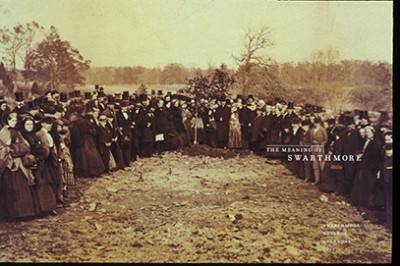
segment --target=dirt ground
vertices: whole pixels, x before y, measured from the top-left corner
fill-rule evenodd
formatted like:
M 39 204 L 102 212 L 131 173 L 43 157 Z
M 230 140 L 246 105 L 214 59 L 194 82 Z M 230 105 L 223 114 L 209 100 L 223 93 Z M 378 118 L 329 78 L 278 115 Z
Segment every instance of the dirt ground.
M 0 262 L 234 262 L 293 263 L 390 263 L 392 236 L 385 227 L 364 219 L 356 208 L 347 204 L 340 195 L 321 193 L 317 188 L 294 177 L 279 160 L 267 160 L 248 152 L 238 152 L 200 147 L 200 152 L 193 148 L 180 151 L 168 152 L 161 156 L 137 160 L 130 169 L 94 179 L 82 178 L 77 185 L 68 191 L 69 206 L 57 209 L 58 214 L 32 220 L 16 221 L 0 221 Z M 202 155 L 201 149 L 206 150 L 211 156 Z M 348 227 L 332 227 L 341 224 Z

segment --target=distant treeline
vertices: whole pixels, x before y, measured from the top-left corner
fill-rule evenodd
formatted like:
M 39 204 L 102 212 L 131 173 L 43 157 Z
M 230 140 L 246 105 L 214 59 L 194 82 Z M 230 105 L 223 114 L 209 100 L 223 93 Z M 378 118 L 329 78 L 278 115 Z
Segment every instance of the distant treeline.
M 334 84 L 338 86 L 347 87 L 374 86 L 385 86 L 390 87 L 392 78 L 392 65 L 385 62 L 374 63 L 369 61 L 355 61 L 345 60 L 338 63 L 325 64 L 318 62 L 285 63 L 276 65 L 266 70 L 266 74 L 277 77 L 280 85 L 292 87 L 313 87 L 315 88 L 329 84 Z M 82 73 L 85 78 L 85 84 L 102 84 L 106 85 L 117 84 L 183 84 L 197 75 L 209 76 L 214 72 L 215 68 L 210 66 L 208 69 L 192 68 L 188 68 L 178 64 L 169 64 L 163 68 L 148 68 L 140 66 L 126 67 L 93 67 Z M 239 75 L 240 69 L 235 73 Z
M 257 65 L 252 67 L 250 72 L 246 74 L 248 78 L 246 92 L 254 94 L 260 97 L 272 97 L 277 96 L 297 102 L 308 102 L 312 104 L 322 104 L 337 111 L 352 108 L 361 108 L 371 110 L 386 110 L 390 112 L 392 107 L 392 65 L 386 62 L 377 62 L 354 60 L 345 60 L 334 62 L 326 62 L 319 60 L 311 62 L 305 62 L 274 64 L 270 66 L 263 66 Z M 212 67 L 205 69 L 185 67 L 179 64 L 170 64 L 162 68 L 146 68 L 141 66 L 127 67 L 94 67 L 82 73 L 86 84 L 100 84 L 104 85 L 119 84 L 187 84 L 189 80 L 199 75 L 211 78 L 216 68 Z M 235 70 L 225 68 L 235 80 L 231 91 L 241 94 L 242 90 L 245 70 L 243 65 Z

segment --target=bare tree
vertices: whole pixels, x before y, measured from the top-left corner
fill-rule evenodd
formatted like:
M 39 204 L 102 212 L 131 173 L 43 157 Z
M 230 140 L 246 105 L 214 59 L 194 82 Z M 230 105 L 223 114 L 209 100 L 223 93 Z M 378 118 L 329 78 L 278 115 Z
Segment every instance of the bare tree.
M 265 26 L 260 29 L 256 31 L 252 29 L 248 29 L 245 33 L 244 42 L 244 49 L 239 56 L 233 56 L 239 65 L 242 71 L 241 72 L 242 93 L 245 95 L 247 92 L 249 85 L 249 76 L 251 71 L 255 66 L 267 68 L 273 64 L 273 60 L 269 57 L 264 54 L 264 52 L 267 48 L 275 45 L 275 43 L 271 40 L 270 35 L 270 29 Z
M 4 26 L 0 31 L 0 43 L 3 47 L 4 52 L 6 56 L 6 60 L 10 65 L 11 69 L 11 73 L 14 79 L 16 78 L 17 60 L 20 59 L 24 63 L 27 55 L 28 55 L 32 48 L 32 44 L 35 36 L 38 30 L 44 30 L 37 22 L 33 21 L 29 23 L 24 24 L 26 25 L 19 24 L 10 29 Z

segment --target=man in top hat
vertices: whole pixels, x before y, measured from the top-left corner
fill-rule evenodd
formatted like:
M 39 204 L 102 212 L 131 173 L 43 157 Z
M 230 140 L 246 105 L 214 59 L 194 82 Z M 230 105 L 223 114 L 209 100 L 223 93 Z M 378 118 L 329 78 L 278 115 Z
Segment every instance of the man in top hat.
M 91 100 L 92 100 L 92 96 L 91 92 L 84 92 L 84 100 L 86 103 Z
M 104 92 L 100 91 L 99 92 L 97 95 L 98 102 L 98 106 L 100 113 L 104 111 L 107 107 L 106 99 L 107 101 L 108 99 Z
M 15 96 L 16 105 L 15 108 L 11 111 L 16 113 L 19 115 L 25 115 L 29 114 L 29 110 L 25 104 L 23 94 L 23 92 L 17 92 L 16 91 Z
M 217 123 L 217 137 L 218 147 L 221 148 L 226 148 L 228 143 L 229 137 L 229 123 L 231 115 L 231 110 L 230 108 L 226 106 L 226 99 L 223 95 L 220 99 L 221 104 L 217 107 L 214 115 L 216 123 Z
M 290 138 L 292 134 L 291 129 L 292 131 L 292 121 L 294 118 L 298 118 L 298 117 L 294 112 L 294 104 L 293 102 L 289 102 L 288 105 L 287 112 L 284 113 L 281 119 L 282 131 L 282 143 L 285 144 L 290 144 L 291 141 Z
M 120 141 L 124 162 L 127 167 L 130 165 L 131 161 L 131 157 L 132 153 L 131 154 L 132 140 L 132 118 L 130 113 L 128 109 L 129 109 L 129 94 L 124 93 L 123 98 L 123 100 L 120 105 L 121 108 L 116 112 L 116 115 L 117 123 L 119 127 L 121 134 L 121 141 Z
M 253 125 L 251 134 L 251 138 L 249 146 L 252 151 L 259 155 L 264 155 L 266 146 L 266 140 L 268 132 L 268 129 L 266 123 L 265 114 L 266 116 L 265 107 L 265 101 L 261 99 L 260 99 L 257 104 L 256 116 L 253 121 Z
M 369 122 L 369 118 L 368 111 L 364 110 L 362 111 L 360 111 L 360 115 L 359 116 L 360 122 L 359 126 L 360 128 L 368 126 L 370 124 Z
M 360 133 L 355 124 L 354 117 L 351 113 L 349 114 L 346 113 L 343 120 L 344 124 L 347 128 L 341 132 L 337 140 L 336 145 L 337 150 L 336 151 L 336 155 L 351 155 L 356 156 L 363 146 L 363 141 L 361 137 Z M 342 161 L 344 179 L 343 184 L 339 184 L 339 192 L 345 194 L 349 194 L 351 191 L 356 172 L 357 167 L 356 162 L 352 161 Z
M 141 157 L 151 157 L 154 152 L 155 146 L 155 122 L 154 113 L 151 111 L 150 102 L 146 94 L 141 94 L 139 97 L 141 104 L 140 108 L 137 111 L 137 134 L 139 141 L 139 148 L 138 152 Z
M 74 93 L 74 100 L 79 101 L 81 100 L 81 91 L 79 90 L 75 90 Z

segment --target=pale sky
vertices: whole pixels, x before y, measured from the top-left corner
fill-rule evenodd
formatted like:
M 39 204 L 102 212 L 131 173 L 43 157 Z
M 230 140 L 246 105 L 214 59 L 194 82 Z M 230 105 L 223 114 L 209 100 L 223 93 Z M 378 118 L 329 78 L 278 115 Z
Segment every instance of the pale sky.
M 206 68 L 210 65 L 217 66 L 224 63 L 231 67 L 236 67 L 231 55 L 238 55 L 243 47 L 244 32 L 248 27 L 257 29 L 264 25 L 270 27 L 272 40 L 277 44 L 267 51 L 278 62 L 310 60 L 314 51 L 331 47 L 338 50 L 342 59 L 354 59 L 392 62 L 393 14 L 393 2 L 352 1 L 325 1 L 317 2 L 253 0 L 0 0 L 0 25 L 9 27 L 34 20 L 48 29 L 52 24 L 57 28 L 62 38 L 71 42 L 72 46 L 78 49 L 85 58 L 92 61 L 92 66 L 128 66 L 163 67 L 169 63 L 178 63 L 190 67 Z

